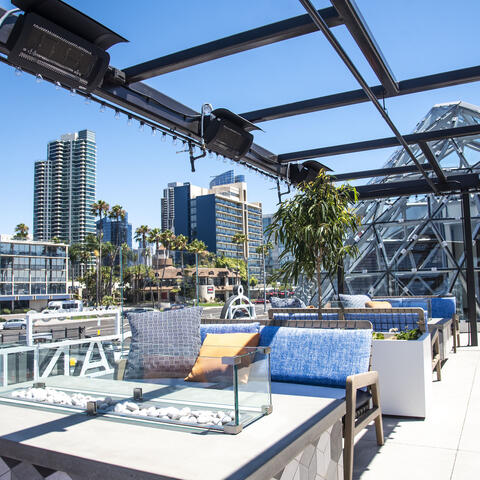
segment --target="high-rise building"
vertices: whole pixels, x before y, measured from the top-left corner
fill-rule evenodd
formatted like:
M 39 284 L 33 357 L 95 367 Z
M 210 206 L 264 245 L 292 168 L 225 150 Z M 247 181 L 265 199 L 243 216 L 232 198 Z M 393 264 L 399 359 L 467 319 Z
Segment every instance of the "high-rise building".
M 188 183 L 174 187 L 175 219 L 174 223 L 175 233 L 185 235 L 191 240 L 197 238 L 206 244 L 209 251 L 221 256 L 241 259 L 247 254 L 250 273 L 260 279 L 261 273 L 261 257 L 254 251 L 262 242 L 262 205 L 258 202 L 248 202 L 247 197 L 247 186 L 245 182 L 222 184 L 208 189 L 195 186 Z M 232 238 L 236 233 L 246 234 L 249 240 L 248 245 L 248 252 L 240 245 L 233 243 Z
M 118 220 L 107 217 L 96 221 L 96 228 L 102 230 L 102 241 L 111 243 L 118 246 L 126 243 L 130 249 L 132 246 L 132 225 L 128 221 L 128 214 L 126 214 L 124 219 L 120 219 Z
M 161 199 L 161 227 L 162 231 L 167 230 L 174 231 L 175 210 L 174 197 L 174 188 L 182 184 L 177 182 L 171 182 L 173 183 L 168 183 L 167 187 L 163 191 L 163 196 Z
M 230 170 L 213 177 L 209 185 L 210 188 L 216 186 L 228 184 L 245 182 L 245 175 L 235 175 L 234 170 Z
M 88 233 L 95 233 L 95 218 L 89 211 L 95 199 L 96 154 L 96 144 L 95 133 L 87 130 L 83 130 L 72 134 L 62 135 L 60 139 L 48 143 L 47 150 L 47 160 L 35 161 L 34 178 L 34 202 L 33 229 L 34 239 L 40 241 L 47 241 L 56 237 L 67 243 L 82 243 Z

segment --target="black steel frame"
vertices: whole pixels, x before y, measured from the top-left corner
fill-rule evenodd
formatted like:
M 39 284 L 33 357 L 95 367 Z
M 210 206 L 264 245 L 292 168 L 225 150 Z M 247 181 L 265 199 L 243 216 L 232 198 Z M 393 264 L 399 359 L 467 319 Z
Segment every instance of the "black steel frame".
M 141 82 L 146 79 L 248 50 L 321 30 L 361 85 L 360 89 L 262 109 L 241 114 L 246 119 L 254 123 L 364 102 L 371 101 L 395 134 L 393 137 L 277 155 L 254 143 L 240 162 L 261 172 L 288 181 L 288 163 L 309 159 L 401 145 L 410 155 L 423 179 L 384 183 L 359 187 L 361 198 L 378 198 L 419 193 L 432 193 L 439 194 L 457 192 L 464 194 L 480 191 L 479 175 L 469 174 L 451 176 L 442 171 L 427 143 L 438 139 L 480 134 L 480 126 L 466 127 L 402 136 L 379 103 L 379 99 L 398 96 L 480 80 L 480 65 L 401 81 L 397 81 L 353 0 L 331 0 L 332 7 L 317 11 L 309 0 L 300 0 L 307 14 L 263 26 L 126 68 L 122 70 L 110 67 L 102 85 L 89 94 L 77 92 L 112 104 L 175 134 L 183 135 L 190 145 L 202 145 L 199 113 Z M 345 25 L 378 78 L 381 85 L 368 86 L 330 29 L 341 24 Z M 6 57 L 9 52 L 6 41 L 14 23 L 11 16 L 0 28 L 0 61 L 12 65 Z M 373 177 L 381 174 L 378 170 L 332 175 L 336 180 Z M 409 148 L 415 144 L 419 146 L 429 164 L 421 164 Z M 65 14 L 65 8 L 60 0 L 49 0 L 51 14 L 55 16 L 55 6 Z M 402 172 L 382 170 L 384 175 L 406 173 L 404 166 Z M 36 2 L 26 2 L 30 11 L 35 11 Z M 5 12 L 0 9 L 0 19 Z M 429 175 L 432 170 L 436 176 Z

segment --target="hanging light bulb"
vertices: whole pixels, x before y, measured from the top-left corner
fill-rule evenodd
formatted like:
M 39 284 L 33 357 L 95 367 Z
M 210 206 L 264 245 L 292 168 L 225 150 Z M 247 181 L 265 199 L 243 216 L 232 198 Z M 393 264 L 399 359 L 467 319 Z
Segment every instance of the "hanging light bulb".
M 85 98 L 85 102 L 83 102 L 87 105 L 89 105 L 91 103 L 91 99 L 90 96 L 86 96 Z
M 43 78 L 41 74 L 37 74 L 36 77 L 36 83 L 41 83 L 43 80 Z
M 103 103 L 101 103 L 100 107 L 100 111 L 101 113 L 105 112 L 106 109 L 106 105 Z
M 226 164 L 227 162 L 227 160 L 224 156 L 220 155 L 220 159 L 221 158 L 223 163 Z
M 60 82 L 56 81 L 55 84 L 55 89 L 58 90 L 62 87 L 61 86 Z
M 21 76 L 22 74 L 23 73 L 21 68 L 17 67 L 16 69 L 15 67 L 15 75 L 17 76 Z
M 142 121 L 140 121 L 139 125 L 139 129 L 142 133 L 144 129 L 144 122 Z
M 127 125 L 131 125 L 133 120 L 131 116 L 129 115 L 128 114 L 127 121 Z
M 151 135 L 154 136 L 155 136 L 157 132 L 155 127 L 152 126 L 151 129 Z
M 214 156 L 212 151 L 210 150 L 209 149 L 208 156 L 209 158 L 213 158 L 213 156 Z
M 166 141 L 166 134 L 167 133 L 163 132 L 161 137 L 161 141 L 164 142 Z
M 72 96 L 75 96 L 76 92 L 76 90 L 72 88 L 70 92 L 71 97 Z
M 174 134 L 174 136 L 172 136 L 172 144 L 175 145 L 177 144 L 177 138 Z
M 115 109 L 115 111 L 114 118 L 116 119 L 120 119 L 120 111 L 117 109 Z

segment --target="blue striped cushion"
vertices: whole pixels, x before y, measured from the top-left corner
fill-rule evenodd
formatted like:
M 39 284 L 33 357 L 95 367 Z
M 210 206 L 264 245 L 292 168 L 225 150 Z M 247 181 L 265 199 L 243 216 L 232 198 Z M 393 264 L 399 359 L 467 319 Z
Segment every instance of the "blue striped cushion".
M 272 317 L 276 320 L 280 320 L 284 321 L 291 320 L 318 320 L 318 313 L 314 310 L 308 312 L 300 312 L 292 313 L 284 312 L 274 313 Z M 322 313 L 322 320 L 338 320 L 338 313 Z
M 371 347 L 372 335 L 372 329 L 359 330 L 319 329 L 267 326 L 261 329 L 259 346 L 271 346 L 271 375 L 272 381 L 279 381 L 306 384 L 340 387 L 344 388 L 347 376 L 368 371 Z
M 345 313 L 345 320 L 353 321 L 357 320 L 366 320 L 371 322 L 375 332 L 387 332 L 392 328 L 396 328 L 400 331 L 408 329 L 413 329 L 418 328 L 418 314 L 414 313 L 375 313 Z
M 214 324 L 204 324 L 200 325 L 200 333 L 201 343 L 203 344 L 207 334 L 216 334 L 239 333 L 258 333 L 260 326 L 259 322 L 253 322 L 249 323 L 242 323 L 234 324 L 236 323 Z

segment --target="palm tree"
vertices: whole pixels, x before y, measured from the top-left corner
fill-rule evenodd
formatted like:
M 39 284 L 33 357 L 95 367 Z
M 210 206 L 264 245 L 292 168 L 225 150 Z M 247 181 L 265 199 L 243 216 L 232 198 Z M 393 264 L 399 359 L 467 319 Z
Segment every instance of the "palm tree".
M 146 267 L 146 258 L 148 254 L 147 249 L 147 237 L 150 231 L 150 227 L 147 225 L 142 225 L 135 230 L 135 240 L 140 243 L 141 241 L 142 249 L 142 254 L 144 266 Z M 145 288 L 142 289 L 143 301 L 145 301 Z M 143 279 L 143 284 L 145 284 L 145 276 Z M 149 273 L 145 268 L 145 274 Z
M 109 210 L 109 204 L 102 200 L 97 200 L 99 201 L 93 203 L 90 210 L 92 214 L 99 217 L 99 228 L 97 228 L 97 235 L 99 242 L 99 254 L 97 258 L 97 271 L 96 300 L 97 308 L 100 303 L 101 292 L 100 291 L 100 267 L 102 256 L 103 225 L 102 218 L 106 216 Z
M 273 248 L 273 243 L 269 241 L 270 242 L 264 243 L 263 243 L 256 248 L 256 253 L 261 255 L 262 257 L 263 276 L 264 304 L 264 313 L 266 310 L 266 277 L 265 258 L 268 254 Z
M 184 252 L 187 246 L 188 240 L 188 238 L 184 235 L 180 234 L 176 236 L 175 241 L 175 249 L 179 251 L 180 251 L 181 257 L 181 268 L 182 276 L 183 294 L 184 299 L 185 297 L 185 291 L 184 270 Z
M 246 265 L 247 277 L 247 295 L 250 299 L 250 280 L 249 276 L 248 253 L 248 244 L 249 240 L 247 235 L 243 233 L 236 233 L 232 238 L 233 243 L 238 245 L 242 245 L 242 251 L 244 260 Z
M 15 234 L 13 238 L 16 239 L 21 240 L 25 240 L 28 238 L 28 234 L 29 228 L 26 224 L 22 223 L 19 223 L 15 228 Z
M 155 252 L 156 256 L 157 268 L 158 270 L 158 253 L 160 248 L 160 244 L 162 239 L 161 234 L 161 230 L 157 227 L 150 230 L 147 240 L 150 244 L 155 244 Z M 156 274 L 157 292 L 157 302 L 160 302 L 159 291 L 158 273 Z M 163 270 L 164 275 L 166 265 L 164 261 Z
M 121 228 L 120 220 L 124 220 L 126 217 L 126 212 L 123 207 L 117 204 L 113 206 L 108 214 L 109 218 L 116 221 L 116 229 L 115 248 L 113 257 L 112 262 L 112 269 L 110 275 L 110 285 L 112 285 L 113 281 L 114 267 L 116 263 L 116 258 L 120 251 L 123 238 L 120 238 L 120 226 Z
M 161 242 L 164 247 L 166 251 L 166 259 L 168 256 L 169 250 L 171 249 L 174 244 L 175 236 L 173 232 L 171 230 L 167 229 L 168 230 L 163 230 L 160 235 L 161 239 Z
M 206 246 L 204 242 L 197 239 L 194 239 L 191 243 L 186 246 L 187 251 L 195 254 L 196 270 L 196 306 L 199 302 L 199 287 L 198 264 L 198 256 L 206 252 L 207 251 Z

